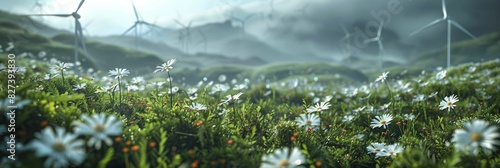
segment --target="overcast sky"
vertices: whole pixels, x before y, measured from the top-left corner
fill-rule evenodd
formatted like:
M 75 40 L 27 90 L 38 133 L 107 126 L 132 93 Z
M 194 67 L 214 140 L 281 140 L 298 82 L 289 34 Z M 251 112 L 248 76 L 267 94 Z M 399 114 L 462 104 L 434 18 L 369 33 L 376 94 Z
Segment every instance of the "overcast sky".
M 217 21 L 221 21 L 225 19 L 223 12 L 232 6 L 244 6 L 248 5 L 253 6 L 252 3 L 261 3 L 268 4 L 267 0 L 171 0 L 135 0 L 134 3 L 141 17 L 146 21 L 151 23 L 156 22 L 156 24 L 169 28 L 179 28 L 180 26 L 175 23 L 174 18 L 186 23 L 195 18 L 192 26 L 210 22 Z M 86 0 L 78 13 L 83 17 L 80 20 L 83 26 L 88 24 L 87 29 L 93 35 L 100 35 L 119 34 L 128 28 L 135 22 L 135 18 L 131 2 L 130 0 Z M 64 14 L 73 12 L 77 7 L 81 0 L 38 0 L 41 7 L 36 5 L 37 0 L 2 0 L 0 9 L 21 14 L 34 14 L 38 13 L 53 14 Z M 73 19 L 52 17 L 44 17 L 44 22 L 59 28 L 70 30 L 73 25 Z M 42 19 L 36 17 L 34 19 Z
M 410 33 L 416 25 L 420 26 L 442 16 L 440 9 L 440 0 L 378 0 L 374 1 L 370 0 L 133 0 L 139 13 L 144 20 L 168 28 L 181 28 L 174 22 L 175 18 L 186 24 L 193 19 L 193 26 L 210 22 L 227 20 L 227 12 L 233 9 L 235 15 L 242 18 L 251 14 L 255 14 L 248 22 L 250 32 L 263 32 L 258 28 L 273 26 L 289 27 L 288 23 L 293 23 L 294 31 L 308 32 L 318 27 L 327 25 L 338 29 L 339 23 L 350 24 L 363 19 L 367 21 L 374 20 L 372 12 L 377 12 L 388 9 L 390 2 L 397 2 L 401 13 L 391 15 L 391 20 L 386 27 L 390 27 L 402 33 Z M 79 12 L 82 17 L 80 20 L 83 25 L 88 25 L 86 29 L 92 35 L 99 35 L 120 34 L 136 22 L 132 6 L 131 0 L 86 0 Z M 71 13 L 77 8 L 80 0 L 1 0 L 0 9 L 20 14 L 41 13 Z M 479 20 L 488 20 L 488 18 L 471 18 L 479 12 L 487 12 L 487 8 L 500 7 L 492 0 L 454 0 L 448 2 L 449 13 L 461 24 L 474 26 L 479 24 Z M 43 17 L 44 22 L 58 28 L 72 30 L 73 23 L 72 19 L 53 17 Z M 41 4 L 40 8 L 35 6 L 37 1 Z M 274 5 L 274 9 L 271 9 L 271 1 Z M 408 20 L 412 22 L 400 24 Z M 269 21 L 274 17 L 274 23 Z
M 177 29 L 181 27 L 175 23 L 173 19 L 177 19 L 186 24 L 192 20 L 194 26 L 211 22 L 221 22 L 228 19 L 228 14 L 232 13 L 237 17 L 242 18 L 253 15 L 246 23 L 246 32 L 254 35 L 266 41 L 273 41 L 273 45 L 292 51 L 296 50 L 308 55 L 307 51 L 312 51 L 318 54 L 331 53 L 338 47 L 338 41 L 345 35 L 340 26 L 344 23 L 351 33 L 355 33 L 357 28 L 365 39 L 375 36 L 380 18 L 385 20 L 383 32 L 384 42 L 388 50 L 395 49 L 407 52 L 407 46 L 425 46 L 429 49 L 437 49 L 444 45 L 445 24 L 441 24 L 424 32 L 416 37 L 408 37 L 411 32 L 435 20 L 443 17 L 440 0 L 133 0 L 139 13 L 144 20 L 166 28 Z M 86 28 L 91 36 L 118 35 L 122 33 L 135 23 L 135 18 L 132 5 L 130 0 L 86 0 L 79 12 L 82 17 L 80 21 Z M 448 13 L 457 22 L 477 36 L 500 30 L 500 24 L 495 16 L 500 16 L 500 0 L 447 0 Z M 81 0 L 40 0 L 41 8 L 35 6 L 36 0 L 2 0 L 0 9 L 19 14 L 46 13 L 56 13 L 69 14 L 77 8 Z M 74 23 L 70 18 L 44 17 L 43 21 L 51 26 L 72 31 Z M 452 41 L 471 39 L 454 27 Z M 440 36 L 444 40 L 435 40 Z M 398 53 L 404 55 L 409 53 Z M 377 49 L 373 44 L 372 48 Z

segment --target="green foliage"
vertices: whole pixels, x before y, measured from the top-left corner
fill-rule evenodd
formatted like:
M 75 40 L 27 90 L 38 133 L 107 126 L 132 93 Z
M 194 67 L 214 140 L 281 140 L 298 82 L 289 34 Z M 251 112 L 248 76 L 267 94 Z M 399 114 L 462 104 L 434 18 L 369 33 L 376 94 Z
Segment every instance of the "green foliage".
M 498 78 L 500 63 L 493 61 L 482 64 L 467 64 L 448 70 L 447 77 L 443 80 L 436 80 L 436 72 L 429 72 L 418 77 L 401 77 L 399 82 L 389 77 L 386 84 L 375 84 L 365 92 L 360 87 L 356 87 L 358 92 L 354 94 L 344 85 L 322 83 L 313 80 L 306 83 L 301 83 L 296 87 L 283 87 L 258 83 L 241 90 L 242 94 L 238 101 L 233 100 L 223 103 L 227 95 L 234 95 L 241 91 L 231 90 L 224 92 L 210 93 L 211 87 L 202 86 L 198 88 L 198 97 L 194 100 L 189 99 L 184 87 L 172 96 L 174 101 L 170 107 L 170 94 L 160 94 L 168 89 L 147 87 L 141 91 L 124 91 L 122 104 L 118 104 L 117 91 L 95 93 L 103 84 L 84 76 L 79 79 L 67 73 L 64 79 L 60 75 L 49 80 L 42 79 L 41 75 L 30 69 L 23 75 L 19 74 L 17 96 L 23 100 L 32 100 L 16 115 L 19 130 L 30 131 L 19 137 L 19 142 L 24 144 L 34 139 L 33 134 L 48 126 L 60 126 L 70 131 L 74 127 L 71 122 L 81 120 L 80 115 L 101 112 L 117 116 L 123 122 L 124 128 L 121 136 L 113 137 L 113 145 L 97 150 L 86 146 L 87 155 L 86 161 L 81 167 L 153 167 L 171 168 L 181 166 L 196 167 L 259 167 L 262 157 L 271 154 L 277 149 L 298 147 L 306 158 L 304 166 L 309 167 L 489 167 L 499 163 L 497 150 L 491 155 L 468 156 L 454 150 L 453 144 L 444 143 L 451 141 L 454 130 L 463 128 L 462 122 L 478 119 L 484 119 L 497 126 L 500 114 L 498 106 L 498 86 L 494 84 Z M 315 101 L 323 101 L 328 96 L 333 96 L 328 101 L 331 105 L 328 109 L 316 114 L 320 116 L 320 128 L 310 129 L 298 125 L 296 119 L 310 107 L 316 105 Z M 404 146 L 403 152 L 392 157 L 377 157 L 367 152 L 367 147 L 376 142 Z M 387 128 L 370 128 L 370 121 L 381 114 L 392 114 L 393 118 Z M 460 100 L 452 110 L 439 110 L 438 106 L 444 97 L 457 94 Z M 31 150 L 24 153 L 20 163 L 27 167 L 44 162 L 43 158 L 37 158 Z M 197 110 L 190 107 L 194 102 L 206 106 L 207 110 Z M 425 94 L 425 99 L 421 101 L 414 101 L 414 97 L 419 94 Z M 78 90 L 73 86 L 86 82 L 85 88 Z M 19 66 L 26 66 L 29 62 L 19 60 Z M 7 79 L 5 72 L 0 72 L 2 81 Z M 40 70 L 48 69 L 45 64 L 40 64 Z M 406 114 L 413 114 L 416 118 L 408 119 Z M 123 83 L 129 83 L 129 77 L 123 79 Z M 346 116 L 354 116 L 348 121 L 344 120 Z M 1 96 L 6 97 L 6 92 L 1 92 Z M 321 85 L 322 89 L 313 89 Z M 35 160 L 29 162 L 24 158 Z M 404 90 L 409 86 L 412 90 Z M 3 89 L 6 83 L 1 83 Z
M 105 157 L 100 161 L 98 165 L 99 167 L 100 168 L 106 168 L 106 166 L 112 158 L 114 154 L 114 150 L 113 148 L 109 148 L 107 152 L 106 153 Z

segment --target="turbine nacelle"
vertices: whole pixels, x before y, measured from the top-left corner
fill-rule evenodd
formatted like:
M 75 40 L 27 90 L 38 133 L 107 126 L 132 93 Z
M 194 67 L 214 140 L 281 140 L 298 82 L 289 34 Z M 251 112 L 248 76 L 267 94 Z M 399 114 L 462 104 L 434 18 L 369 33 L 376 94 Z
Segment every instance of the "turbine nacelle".
M 80 16 L 77 12 L 73 12 L 72 14 L 71 12 L 71 16 L 72 16 L 76 19 L 80 19 L 81 18 L 81 14 Z

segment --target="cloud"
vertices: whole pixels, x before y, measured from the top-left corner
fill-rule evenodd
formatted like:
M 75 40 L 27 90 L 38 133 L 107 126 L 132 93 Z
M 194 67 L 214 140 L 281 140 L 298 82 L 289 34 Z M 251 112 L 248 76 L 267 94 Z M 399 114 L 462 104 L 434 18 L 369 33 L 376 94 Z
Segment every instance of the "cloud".
M 383 33 L 384 42 L 389 53 L 404 55 L 414 50 L 425 51 L 442 47 L 445 43 L 444 36 L 446 25 L 438 25 L 414 37 L 407 36 L 413 31 L 434 20 L 442 17 L 440 1 L 432 0 L 379 0 L 373 1 L 361 0 L 217 0 L 135 0 L 138 12 L 145 21 L 154 22 L 163 27 L 172 28 L 181 28 L 174 22 L 175 18 L 186 24 L 193 20 L 193 26 L 227 20 L 229 13 L 241 18 L 253 15 L 246 23 L 246 31 L 276 47 L 285 52 L 300 55 L 315 55 L 324 57 L 343 56 L 339 41 L 345 35 L 340 26 L 344 23 L 351 33 L 357 37 L 352 44 L 365 54 L 376 53 L 376 47 L 358 43 L 364 38 L 374 37 L 380 18 L 385 21 Z M 130 1 L 112 0 L 99 1 L 87 0 L 79 12 L 82 16 L 81 21 L 84 25 L 91 22 L 87 29 L 92 35 L 98 35 L 121 34 L 135 22 L 135 18 Z M 455 0 L 447 2 L 448 12 L 456 21 L 476 35 L 480 35 L 490 32 L 500 30 L 500 23 L 494 20 L 499 14 L 500 2 L 489 0 Z M 44 12 L 51 13 L 71 13 L 78 6 L 79 0 L 40 0 L 44 5 Z M 2 2 L 1 9 L 23 14 L 38 12 L 30 9 L 34 2 L 27 0 Z M 63 29 L 69 29 L 72 24 L 72 20 L 64 18 L 45 18 L 50 25 Z M 453 40 L 464 40 L 470 38 L 456 29 L 452 29 Z

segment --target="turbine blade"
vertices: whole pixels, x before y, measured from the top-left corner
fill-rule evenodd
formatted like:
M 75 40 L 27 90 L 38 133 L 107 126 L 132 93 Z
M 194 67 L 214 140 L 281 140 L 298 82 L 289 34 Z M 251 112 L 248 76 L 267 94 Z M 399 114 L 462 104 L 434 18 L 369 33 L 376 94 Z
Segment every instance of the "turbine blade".
M 29 15 L 23 15 L 26 16 L 49 16 L 64 17 L 69 17 L 73 15 L 70 14 L 33 14 Z
M 374 38 L 365 40 L 364 41 L 365 44 L 377 41 L 377 38 Z
M 445 0 L 442 0 L 442 6 L 443 18 L 447 18 L 448 17 L 447 14 L 446 5 Z
M 452 20 L 449 20 L 452 24 L 461 30 L 468 35 L 474 39 L 478 38 L 477 37 L 473 35 L 473 34 L 466 30 L 466 29 L 456 22 Z
M 120 37 L 122 37 L 126 35 L 126 34 L 137 26 L 137 24 L 135 24 L 132 26 L 123 33 Z
M 425 29 L 426 29 L 442 21 L 444 21 L 444 19 L 438 19 L 421 28 L 411 33 L 410 36 L 413 36 L 419 33 Z
M 131 0 L 131 1 L 133 8 L 136 19 L 138 22 L 140 20 L 139 16 L 134 3 L 133 4 L 133 0 Z
M 76 11 L 74 12 L 77 13 L 83 4 L 85 0 L 81 0 L 81 1 Z
M 381 41 L 380 40 L 378 41 L 377 42 L 379 46 L 379 53 L 380 51 L 382 55 L 385 54 L 385 50 Z
M 384 21 L 381 21 L 377 34 L 377 37 L 380 38 L 381 36 L 382 29 L 384 24 Z
M 86 47 L 85 40 L 82 29 L 81 23 L 77 20 L 76 19 L 77 26 L 76 28 L 80 38 L 82 47 L 86 55 L 88 56 L 87 48 Z M 77 38 L 76 36 L 75 38 Z
M 175 22 L 184 28 L 186 28 L 186 26 L 176 19 L 174 19 Z
M 382 67 L 383 67 L 383 58 L 385 54 L 385 50 L 381 41 L 379 39 L 378 43 L 379 47 L 379 66 Z
M 161 29 L 163 28 L 159 26 L 151 23 L 145 22 L 143 22 L 144 24 L 150 27 L 150 29 L 152 28 L 156 28 Z

